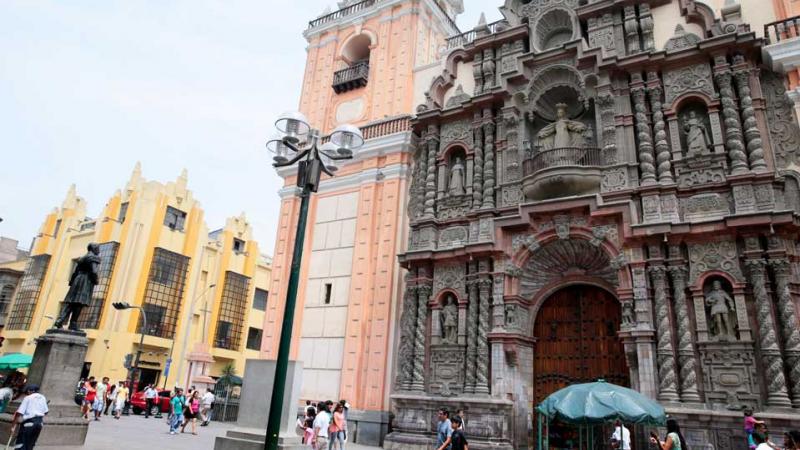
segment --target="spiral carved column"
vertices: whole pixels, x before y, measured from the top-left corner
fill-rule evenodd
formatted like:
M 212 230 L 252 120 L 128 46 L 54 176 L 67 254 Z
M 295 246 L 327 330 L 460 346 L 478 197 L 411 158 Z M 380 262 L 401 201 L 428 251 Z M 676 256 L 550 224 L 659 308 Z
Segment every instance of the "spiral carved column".
M 397 381 L 399 389 L 404 390 L 408 390 L 411 384 L 413 375 L 415 335 L 417 310 L 417 290 L 416 286 L 406 286 L 403 301 L 401 321 L 401 332 L 400 343 L 398 353 L 398 360 L 399 368 L 397 376 Z
M 495 206 L 494 196 L 495 178 L 495 157 L 494 150 L 495 128 L 495 124 L 491 121 L 483 125 L 485 144 L 485 161 L 483 179 L 483 198 L 482 209 L 493 209 Z
M 477 279 L 473 279 L 468 282 L 468 291 L 469 299 L 467 317 L 467 349 L 465 393 L 475 393 L 476 375 L 477 343 L 479 303 L 479 288 Z
M 734 76 L 739 94 L 745 140 L 749 161 L 750 169 L 756 172 L 763 172 L 767 170 L 766 160 L 765 162 L 761 135 L 757 125 L 757 121 L 753 104 L 750 83 L 750 69 L 746 68 L 734 71 Z
M 655 150 L 657 161 L 657 169 L 658 179 L 661 184 L 671 184 L 674 182 L 671 165 L 671 153 L 667 138 L 666 126 L 662 109 L 662 102 L 663 88 L 657 75 L 654 71 L 648 74 L 648 90 L 652 109 L 654 128 Z
M 784 350 L 785 363 L 789 381 L 789 390 L 791 394 L 791 402 L 794 407 L 800 407 L 800 331 L 793 299 L 789 286 L 791 274 L 789 261 L 785 259 L 770 260 L 776 280 L 776 290 L 778 298 L 777 309 Z
M 659 379 L 659 390 L 658 399 L 665 401 L 679 401 L 677 383 L 675 358 L 669 314 L 669 307 L 666 292 L 666 268 L 662 265 L 656 265 L 648 268 L 653 283 L 654 299 L 656 315 L 657 355 L 657 360 Z
M 748 168 L 747 159 L 744 146 L 740 119 L 735 100 L 732 84 L 732 74 L 727 63 L 724 58 L 719 58 L 715 66 L 715 73 L 714 77 L 719 89 L 725 127 L 726 141 L 731 161 L 732 174 L 737 174 L 746 173 Z
M 417 391 L 425 391 L 425 370 L 424 372 L 426 349 L 426 332 L 427 326 L 428 304 L 432 291 L 432 286 L 427 284 L 417 286 L 417 303 L 416 326 L 414 342 L 414 354 L 413 375 L 410 390 Z
M 767 293 L 766 286 L 765 261 L 761 259 L 749 259 L 745 263 L 756 304 L 756 313 L 759 330 L 759 342 L 767 385 L 767 406 L 787 407 L 791 406 L 788 394 L 786 381 L 783 371 L 784 363 L 779 348 L 775 331 L 777 328 L 772 315 L 770 300 Z
M 436 159 L 439 148 L 439 130 L 437 125 L 431 125 L 428 127 L 427 146 L 427 170 L 425 190 L 424 216 L 428 218 L 434 217 L 435 211 L 436 185 Z
M 635 86 L 632 86 L 631 91 L 634 102 L 634 112 L 639 148 L 639 161 L 641 176 L 641 185 L 655 184 L 656 180 L 656 169 L 654 163 L 652 134 L 648 120 L 647 114 L 646 97 L 646 90 L 640 76 L 635 76 Z
M 479 280 L 479 296 L 480 300 L 478 321 L 476 370 L 476 376 L 475 393 L 489 395 L 489 381 L 488 377 L 489 369 L 489 357 L 488 336 L 490 316 L 490 301 L 492 282 L 490 277 L 484 277 Z
M 680 383 L 680 399 L 685 402 L 700 402 L 697 374 L 697 361 L 692 340 L 692 333 L 686 297 L 687 279 L 687 271 L 685 267 L 673 267 L 669 268 L 671 274 L 674 308 L 677 321 L 677 331 L 678 363 Z
M 472 210 L 477 210 L 481 208 L 483 200 L 483 172 L 484 168 L 483 131 L 482 126 L 478 125 L 473 131 L 474 137 L 473 177 L 473 197 Z

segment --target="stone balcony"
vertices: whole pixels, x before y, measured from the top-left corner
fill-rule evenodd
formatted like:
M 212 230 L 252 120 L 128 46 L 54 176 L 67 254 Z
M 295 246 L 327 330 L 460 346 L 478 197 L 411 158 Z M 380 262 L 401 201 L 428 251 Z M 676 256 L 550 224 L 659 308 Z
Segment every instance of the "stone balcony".
M 800 68 L 800 16 L 795 16 L 765 25 L 764 31 L 765 45 L 762 49 L 763 57 L 764 61 L 774 70 L 781 73 L 786 73 L 795 69 Z
M 366 62 L 359 62 L 347 68 L 334 73 L 332 88 L 338 94 L 363 87 L 367 86 L 369 75 L 369 64 Z
M 554 149 L 537 151 L 529 158 L 523 162 L 523 191 L 526 197 L 531 200 L 540 200 L 597 193 L 600 189 L 602 160 L 600 150 L 596 148 L 556 148 Z

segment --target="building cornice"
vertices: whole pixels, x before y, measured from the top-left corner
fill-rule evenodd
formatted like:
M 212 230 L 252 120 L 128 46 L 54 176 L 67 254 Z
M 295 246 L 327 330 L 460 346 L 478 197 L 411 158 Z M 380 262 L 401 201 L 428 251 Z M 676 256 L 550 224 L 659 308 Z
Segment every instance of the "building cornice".
M 323 180 L 320 185 L 318 193 L 326 193 L 338 191 L 343 191 L 355 188 L 359 188 L 361 185 L 384 182 L 395 179 L 399 179 L 403 180 L 408 179 L 410 168 L 408 163 L 399 163 L 380 168 L 371 168 L 353 174 L 330 178 Z M 296 186 L 289 186 L 282 188 L 277 192 L 282 200 L 300 195 L 300 189 Z

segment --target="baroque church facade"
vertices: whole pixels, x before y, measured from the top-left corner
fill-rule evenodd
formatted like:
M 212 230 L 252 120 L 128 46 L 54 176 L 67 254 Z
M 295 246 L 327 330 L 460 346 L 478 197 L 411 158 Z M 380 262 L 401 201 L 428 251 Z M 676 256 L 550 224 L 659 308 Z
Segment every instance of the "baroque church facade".
M 394 418 L 384 446 L 391 449 L 428 448 L 434 432 L 438 408 L 466 410 L 471 445 L 480 448 L 526 448 L 534 443 L 535 406 L 550 394 L 570 384 L 600 379 L 633 388 L 659 401 L 683 423 L 690 444 L 740 448 L 742 408 L 754 407 L 774 431 L 800 426 L 799 218 L 800 192 L 796 150 L 800 133 L 774 46 L 798 35 L 795 21 L 773 24 L 777 13 L 760 11 L 781 2 L 727 1 L 714 5 L 688 0 L 507 0 L 500 8 L 504 19 L 449 38 L 442 67 L 427 87 L 411 124 L 417 138 L 408 196 L 408 245 L 398 258 L 406 271 L 400 308 L 395 376 L 391 398 Z

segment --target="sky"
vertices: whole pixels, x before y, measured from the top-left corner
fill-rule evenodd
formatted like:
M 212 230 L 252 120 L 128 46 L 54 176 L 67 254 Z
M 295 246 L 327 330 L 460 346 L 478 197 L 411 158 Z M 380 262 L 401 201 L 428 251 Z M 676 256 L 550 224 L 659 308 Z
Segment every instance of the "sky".
M 280 202 L 277 193 L 282 183 L 274 171 L 263 143 L 273 134 L 275 118 L 284 111 L 298 108 L 307 44 L 302 34 L 308 23 L 328 6 L 337 9 L 334 0 L 117 0 L 91 1 L 1 0 L 0 5 L 0 219 L 0 235 L 20 240 L 20 247 L 27 249 L 47 213 L 60 205 L 70 185 L 76 183 L 78 195 L 87 200 L 87 215 L 95 218 L 115 191 L 124 187 L 137 161 L 141 161 L 144 178 L 164 182 L 175 180 L 185 167 L 188 171 L 188 186 L 204 209 L 210 230 L 223 226 L 226 218 L 245 212 L 263 253 L 272 254 Z M 466 12 L 456 19 L 461 30 L 472 29 L 484 11 L 489 22 L 499 19 L 500 0 L 464 0 Z

